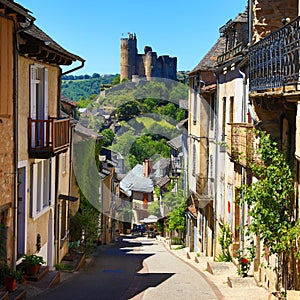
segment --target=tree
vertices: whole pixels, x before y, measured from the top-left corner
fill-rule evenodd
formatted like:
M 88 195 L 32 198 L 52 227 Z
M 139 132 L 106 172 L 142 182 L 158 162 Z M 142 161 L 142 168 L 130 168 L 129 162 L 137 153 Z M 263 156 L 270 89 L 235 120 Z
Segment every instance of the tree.
M 111 145 L 115 137 L 115 133 L 110 129 L 104 129 L 101 133 L 104 137 L 103 146 L 106 147 Z
M 295 251 L 299 254 L 295 248 L 297 234 L 300 235 L 300 224 L 293 221 L 294 181 L 292 170 L 286 161 L 284 153 L 280 152 L 277 143 L 272 141 L 269 134 L 262 131 L 253 132 L 259 137 L 259 147 L 254 154 L 257 159 L 251 161 L 250 166 L 253 173 L 258 180 L 250 185 L 245 185 L 242 187 L 243 197 L 243 201 L 249 205 L 251 209 L 249 214 L 252 218 L 248 228 L 248 233 L 253 233 L 259 237 L 263 243 L 265 247 L 269 248 L 269 252 L 278 256 L 279 265 L 279 269 L 276 270 L 278 278 L 277 283 L 277 289 L 280 289 L 279 283 L 282 282 L 284 288 L 287 288 L 288 272 L 287 268 L 288 264 L 288 256 Z
M 113 80 L 112 83 L 112 85 L 116 85 L 120 83 L 120 75 L 116 75 Z

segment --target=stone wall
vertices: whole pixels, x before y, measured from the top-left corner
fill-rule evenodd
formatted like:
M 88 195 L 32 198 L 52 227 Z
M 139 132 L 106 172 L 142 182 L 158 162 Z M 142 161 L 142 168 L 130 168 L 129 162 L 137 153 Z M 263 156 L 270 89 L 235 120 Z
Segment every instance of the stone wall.
M 298 16 L 298 0 L 253 0 L 252 19 L 252 41 L 253 43 L 257 42 L 283 26 L 282 19 L 287 18 L 292 20 Z

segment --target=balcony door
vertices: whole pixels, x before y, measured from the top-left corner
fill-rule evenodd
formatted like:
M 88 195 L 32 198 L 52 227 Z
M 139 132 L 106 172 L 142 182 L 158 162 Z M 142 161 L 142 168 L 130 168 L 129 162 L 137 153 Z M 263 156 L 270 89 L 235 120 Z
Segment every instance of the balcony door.
M 43 122 L 48 119 L 49 112 L 48 111 L 48 69 L 36 64 L 30 66 L 30 106 L 31 110 L 30 115 L 32 120 L 36 120 L 32 124 L 32 138 L 33 136 L 32 145 L 34 147 L 44 147 L 46 144 L 47 129 L 48 130 L 47 122 Z

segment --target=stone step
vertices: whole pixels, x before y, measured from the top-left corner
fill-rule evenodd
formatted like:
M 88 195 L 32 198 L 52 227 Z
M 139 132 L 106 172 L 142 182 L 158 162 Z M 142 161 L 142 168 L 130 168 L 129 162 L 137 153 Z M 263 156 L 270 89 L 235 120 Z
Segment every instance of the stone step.
M 16 290 L 12 292 L 9 292 L 8 295 L 8 300 L 21 300 L 26 298 L 26 290 L 18 285 Z
M 211 261 L 213 262 L 207 262 L 207 271 L 212 274 L 215 275 L 220 275 L 224 273 L 231 272 L 233 273 L 236 272 L 236 268 L 233 263 L 229 262 L 217 262 Z
M 8 300 L 8 292 L 6 291 L 0 291 L 0 300 Z
M 232 288 L 253 287 L 257 287 L 257 284 L 254 278 L 255 277 L 248 277 L 232 276 L 228 276 L 227 279 L 228 286 Z
M 26 280 L 33 281 L 40 281 L 49 271 L 49 266 L 42 266 L 38 273 L 35 275 L 28 275 L 26 276 Z
M 59 283 L 60 281 L 60 272 L 58 271 L 51 271 L 47 270 L 49 271 L 38 281 L 29 281 L 22 283 L 22 285 L 26 291 L 29 298 L 33 297 L 39 294 L 46 289 L 50 288 Z

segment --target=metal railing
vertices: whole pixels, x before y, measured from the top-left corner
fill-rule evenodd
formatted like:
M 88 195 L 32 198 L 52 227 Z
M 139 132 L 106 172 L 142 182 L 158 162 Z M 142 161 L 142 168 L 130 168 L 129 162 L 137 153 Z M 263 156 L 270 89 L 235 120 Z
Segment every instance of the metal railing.
M 253 45 L 249 49 L 249 87 L 250 91 L 256 91 L 282 87 L 299 83 L 299 68 L 300 46 L 300 25 L 299 23 L 300 17 L 298 17 L 280 29 Z

